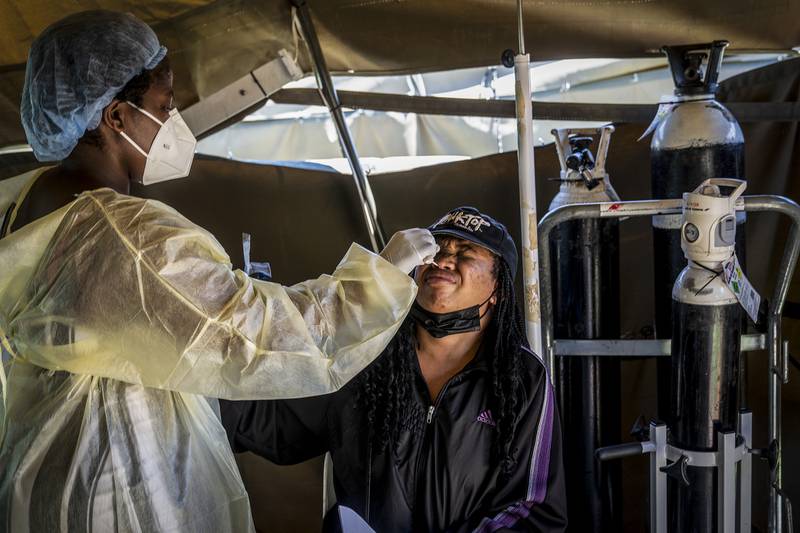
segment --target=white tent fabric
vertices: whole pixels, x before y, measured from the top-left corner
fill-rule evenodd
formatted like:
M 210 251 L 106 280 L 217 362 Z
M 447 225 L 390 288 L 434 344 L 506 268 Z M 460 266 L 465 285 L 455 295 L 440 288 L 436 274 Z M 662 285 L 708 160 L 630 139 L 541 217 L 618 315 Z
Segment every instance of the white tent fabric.
M 385 158 L 428 156 L 477 157 L 516 149 L 516 126 L 514 120 L 493 118 L 440 116 L 356 110 L 347 113 L 346 118 L 360 157 Z M 313 106 L 280 105 L 270 102 L 241 122 L 199 142 L 198 152 L 239 160 L 320 160 L 335 163 L 341 156 L 335 130 L 325 107 Z M 672 79 L 664 58 L 640 59 L 576 59 L 535 64 L 530 71 L 535 100 L 546 101 L 597 103 L 657 103 L 661 97 L 672 93 Z M 335 77 L 338 90 L 345 90 L 441 97 L 514 99 L 514 73 L 502 66 L 408 76 L 374 77 Z M 732 56 L 723 65 L 720 80 L 766 65 L 782 58 L 773 54 Z M 551 143 L 553 128 L 598 126 L 595 122 L 534 121 L 534 134 L 537 145 Z M 305 78 L 286 87 L 315 88 L 314 78 Z M 373 171 L 380 172 L 394 168 L 391 163 L 386 168 L 377 161 L 373 161 Z

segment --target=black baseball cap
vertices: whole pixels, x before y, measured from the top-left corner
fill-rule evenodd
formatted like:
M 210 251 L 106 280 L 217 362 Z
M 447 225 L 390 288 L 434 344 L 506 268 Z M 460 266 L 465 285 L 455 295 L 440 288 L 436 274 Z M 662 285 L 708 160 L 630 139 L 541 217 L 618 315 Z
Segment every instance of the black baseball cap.
M 512 278 L 516 276 L 518 256 L 516 247 L 507 229 L 504 225 L 488 215 L 482 213 L 474 207 L 465 206 L 454 209 L 428 228 L 434 236 L 445 235 L 463 239 L 479 245 L 489 250 L 503 259 L 509 268 Z

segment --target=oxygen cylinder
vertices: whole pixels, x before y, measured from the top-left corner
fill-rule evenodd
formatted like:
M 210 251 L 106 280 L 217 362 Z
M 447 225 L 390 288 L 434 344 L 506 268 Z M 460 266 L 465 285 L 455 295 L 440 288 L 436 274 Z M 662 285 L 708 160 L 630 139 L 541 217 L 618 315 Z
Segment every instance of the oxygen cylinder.
M 619 464 L 607 463 L 599 465 L 593 457 L 596 448 L 618 442 L 620 430 L 620 362 L 614 357 L 567 357 L 558 357 L 558 396 L 563 425 L 568 498 L 568 508 L 581 510 L 570 514 L 569 531 L 582 532 L 621 531 L 620 512 L 621 497 Z M 583 219 L 562 224 L 552 232 L 550 242 L 553 268 L 554 334 L 560 339 L 592 339 L 615 338 L 619 337 L 619 244 L 618 221 L 609 219 Z M 619 200 L 604 167 L 613 126 L 595 129 L 553 129 L 561 167 L 559 191 L 550 205 L 550 211 L 567 204 Z M 590 149 L 595 137 L 599 139 L 596 162 Z
M 744 179 L 744 142 L 741 128 L 731 113 L 715 99 L 718 75 L 727 41 L 714 41 L 713 43 L 664 47 L 675 84 L 674 96 L 663 99 L 658 113 L 647 132 L 654 131 L 651 143 L 651 173 L 653 198 L 680 198 L 683 193 L 694 189 L 706 178 L 725 178 Z M 657 338 L 670 338 L 672 333 L 671 298 L 673 283 L 685 264 L 681 250 L 680 215 L 653 216 L 654 238 L 655 289 L 655 333 Z M 658 417 L 667 421 L 670 399 L 670 361 L 661 358 L 658 363 Z M 736 220 L 740 225 L 737 242 L 739 259 L 744 265 L 744 212 Z
M 745 182 L 738 180 L 711 179 L 705 181 L 691 193 L 684 194 L 684 210 L 680 232 L 682 250 L 688 263 L 675 281 L 672 296 L 673 329 L 671 355 L 672 382 L 669 443 L 679 449 L 692 451 L 716 451 L 718 444 L 717 432 L 735 430 L 740 405 L 737 387 L 743 317 L 742 308 L 723 277 L 723 264 L 733 257 L 737 231 L 735 202 L 745 189 Z M 688 486 L 681 476 L 669 476 L 669 529 L 671 533 L 717 531 L 717 468 L 689 466 L 685 467 Z M 735 189 L 729 196 L 722 192 L 722 187 Z

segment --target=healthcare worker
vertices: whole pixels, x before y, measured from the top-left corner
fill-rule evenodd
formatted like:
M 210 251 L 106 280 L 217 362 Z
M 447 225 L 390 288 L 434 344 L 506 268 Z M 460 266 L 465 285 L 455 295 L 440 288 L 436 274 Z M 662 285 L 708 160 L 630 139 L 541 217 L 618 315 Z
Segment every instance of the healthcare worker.
M 61 163 L 1 183 L 0 195 L 14 196 L 6 205 L 0 249 L 0 333 L 4 357 L 0 419 L 0 532 L 137 531 L 240 532 L 253 530 L 248 499 L 218 414 L 217 398 L 260 399 L 300 397 L 335 392 L 375 358 L 393 336 L 414 301 L 417 287 L 407 273 L 434 256 L 438 248 L 427 229 L 396 233 L 381 257 L 353 244 L 333 274 L 290 287 L 254 280 L 231 268 L 228 256 L 212 235 L 159 202 L 127 196 L 130 181 L 152 183 L 187 175 L 196 142 L 172 103 L 172 75 L 155 33 L 132 15 L 93 10 L 70 16 L 46 29 L 31 45 L 21 108 L 24 128 L 37 159 Z

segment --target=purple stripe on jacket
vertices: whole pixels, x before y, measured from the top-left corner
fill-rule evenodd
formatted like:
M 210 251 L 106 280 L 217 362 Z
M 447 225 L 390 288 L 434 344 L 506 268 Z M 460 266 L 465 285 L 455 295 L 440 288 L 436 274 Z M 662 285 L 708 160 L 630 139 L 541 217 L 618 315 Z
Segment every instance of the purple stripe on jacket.
M 542 502 L 546 495 L 552 439 L 554 393 L 548 376 L 546 374 L 545 389 L 545 397 L 531 460 L 528 489 L 526 499 L 508 507 L 508 508 L 491 519 L 484 519 L 475 531 L 482 533 L 492 533 L 500 529 L 511 527 L 520 520 L 528 517 L 533 506 Z

